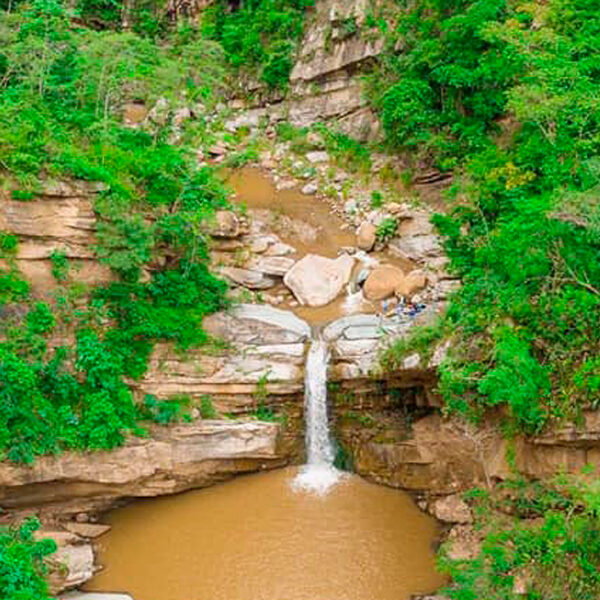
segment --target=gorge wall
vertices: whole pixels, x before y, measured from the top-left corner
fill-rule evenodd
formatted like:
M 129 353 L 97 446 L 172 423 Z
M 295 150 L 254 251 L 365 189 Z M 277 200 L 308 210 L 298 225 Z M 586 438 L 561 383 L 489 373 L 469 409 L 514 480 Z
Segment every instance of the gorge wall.
M 297 126 L 303 127 L 322 121 L 333 121 L 342 132 L 362 141 L 379 139 L 380 125 L 376 116 L 365 100 L 363 76 L 369 72 L 369 67 L 382 50 L 384 42 L 379 31 L 366 21 L 370 5 L 369 0 L 351 0 L 345 3 L 334 0 L 324 0 L 316 3 L 314 8 L 308 11 L 304 35 L 299 44 L 293 69 L 290 76 L 289 89 L 285 96 L 277 92 L 269 92 L 256 82 L 250 83 L 244 82 L 243 100 L 236 100 L 231 104 L 236 108 L 245 107 L 246 111 L 236 123 L 240 125 L 254 125 L 261 116 L 268 116 L 272 121 L 285 120 Z M 247 95 L 248 89 L 255 94 L 249 101 Z

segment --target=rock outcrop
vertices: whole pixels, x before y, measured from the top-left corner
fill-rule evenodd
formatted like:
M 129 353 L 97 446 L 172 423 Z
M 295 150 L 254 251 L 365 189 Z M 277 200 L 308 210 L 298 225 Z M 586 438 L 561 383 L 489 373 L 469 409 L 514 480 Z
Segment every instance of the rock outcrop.
M 149 368 L 138 389 L 141 394 L 152 394 L 163 399 L 175 394 L 184 394 L 197 401 L 208 394 L 220 414 L 247 414 L 256 408 L 255 392 L 262 381 L 272 403 L 284 403 L 302 394 L 304 369 L 304 358 L 308 341 L 311 335 L 310 326 L 292 313 L 265 305 L 242 304 L 228 312 L 215 314 L 205 319 L 204 324 L 205 330 L 212 335 L 225 341 L 229 346 L 218 353 L 207 353 L 202 350 L 188 352 L 185 358 L 179 355 L 169 346 L 159 344 L 152 355 Z
M 307 24 L 304 37 L 299 46 L 299 51 L 290 79 L 292 98 L 287 107 L 288 117 L 292 123 L 302 126 L 321 120 L 335 118 L 343 130 L 350 131 L 357 137 L 364 140 L 377 138 L 379 131 L 379 124 L 371 110 L 366 106 L 360 79 L 361 71 L 382 51 L 384 42 L 379 32 L 368 27 L 365 22 L 367 4 L 362 0 L 351 0 L 347 2 L 339 2 L 335 0 L 327 0 L 317 3 L 314 14 Z
M 242 122 L 232 118 L 228 128 L 235 129 L 242 126 L 256 127 L 261 117 L 269 116 L 272 121 L 286 120 L 297 126 L 307 126 L 320 121 L 335 121 L 340 130 L 364 141 L 376 139 L 380 136 L 380 124 L 374 113 L 365 101 L 361 77 L 375 58 L 382 52 L 384 41 L 378 28 L 368 26 L 366 22 L 368 7 L 364 0 L 349 0 L 345 3 L 334 0 L 323 0 L 315 4 L 315 9 L 308 14 L 304 35 L 298 46 L 298 51 L 290 78 L 289 93 L 285 99 L 278 97 L 263 98 L 259 104 L 244 113 Z M 239 101 L 233 101 L 231 105 L 237 105 Z
M 562 427 L 538 437 L 518 437 L 510 443 L 502 438 L 499 415 L 491 418 L 482 426 L 475 427 L 456 419 L 446 419 L 429 407 L 425 387 L 404 388 L 394 386 L 391 394 L 354 393 L 349 394 L 342 389 L 336 396 L 336 435 L 352 457 L 357 472 L 377 482 L 431 497 L 453 495 L 453 499 L 431 504 L 430 511 L 437 517 L 451 522 L 466 523 L 468 516 L 455 494 L 476 486 L 488 487 L 495 482 L 514 477 L 515 468 L 523 476 L 535 479 L 551 478 L 560 472 L 579 473 L 587 464 L 597 464 L 600 454 L 600 418 L 595 411 L 585 412 L 582 424 Z
M 423 363 L 418 355 L 412 355 L 405 359 L 403 366 L 392 374 L 384 374 L 379 371 L 379 359 L 382 352 L 393 340 L 406 336 L 415 323 L 424 322 L 429 318 L 430 312 L 426 311 L 417 319 L 382 318 L 376 315 L 354 315 L 337 320 L 325 327 L 322 333 L 324 339 L 330 343 L 332 354 L 329 377 L 331 381 L 338 382 L 349 387 L 356 387 L 357 381 L 361 381 L 366 385 L 374 386 L 386 379 L 391 385 L 399 385 L 404 388 L 422 386 L 427 382 L 433 382 L 434 367 Z M 428 404 L 435 405 L 436 401 L 432 394 Z
M 79 282 L 94 283 L 110 279 L 110 273 L 108 268 L 97 263 L 94 250 L 96 219 L 93 207 L 95 196 L 104 189 L 101 184 L 79 181 L 47 181 L 42 184 L 40 192 L 35 197 L 25 200 L 14 199 L 8 191 L 0 192 L 0 230 L 19 236 L 19 244 L 16 259 L 18 268 L 32 285 L 34 291 L 46 293 L 57 284 L 51 274 L 52 266 L 50 258 L 56 251 L 78 262 L 77 278 Z
M 51 589 L 55 591 L 77 587 L 92 578 L 95 572 L 93 547 L 88 539 L 65 531 L 49 531 L 38 532 L 38 537 L 52 539 L 56 543 L 57 551 L 51 557 L 49 561 L 50 573 L 49 581 Z
M 278 442 L 280 427 L 277 423 L 250 421 L 200 421 L 192 424 L 163 428 L 153 428 L 149 438 L 132 438 L 122 447 L 111 451 L 93 452 L 71 452 L 58 456 L 39 457 L 32 466 L 19 465 L 7 462 L 0 463 L 0 504 L 5 508 L 17 508 L 36 507 L 46 512 L 76 513 L 89 510 L 103 510 L 126 498 L 158 496 L 209 485 L 238 473 L 270 468 L 284 464 L 288 458 L 282 452 Z

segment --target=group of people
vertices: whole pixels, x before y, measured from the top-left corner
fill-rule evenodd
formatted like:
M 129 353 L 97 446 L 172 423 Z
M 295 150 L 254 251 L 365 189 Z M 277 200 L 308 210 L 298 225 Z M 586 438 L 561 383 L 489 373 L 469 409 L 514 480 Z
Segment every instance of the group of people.
M 422 303 L 416 303 L 412 301 L 406 301 L 405 297 L 400 297 L 395 305 L 395 306 L 387 299 L 382 300 L 382 309 L 379 316 L 381 321 L 392 311 L 398 322 L 402 322 L 405 318 L 414 318 L 427 307 Z

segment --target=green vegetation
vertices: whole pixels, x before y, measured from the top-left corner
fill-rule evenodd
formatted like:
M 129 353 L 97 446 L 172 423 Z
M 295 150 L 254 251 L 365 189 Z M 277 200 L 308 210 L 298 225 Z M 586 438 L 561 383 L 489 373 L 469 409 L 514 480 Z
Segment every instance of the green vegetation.
M 30 518 L 18 526 L 0 527 L 0 588 L 3 600 L 51 600 L 45 576 L 47 572 L 47 568 L 44 563 L 44 558 L 57 550 L 54 541 L 47 539 L 36 541 L 34 537 L 34 532 L 39 529 L 39 523 L 36 519 Z
M 383 369 L 395 370 L 409 353 L 419 351 L 426 361 L 441 341 L 451 340 L 451 351 L 439 368 L 439 387 L 447 411 L 477 422 L 489 408 L 499 407 L 505 434 L 536 433 L 551 424 L 600 405 L 600 203 L 600 133 L 599 6 L 588 0 L 554 0 L 524 3 L 508 0 L 421 0 L 417 3 L 398 0 L 385 19 L 373 17 L 385 32 L 388 48 L 371 80 L 370 95 L 381 116 L 389 147 L 406 155 L 416 169 L 425 165 L 455 172 L 455 182 L 448 194 L 449 213 L 433 218 L 445 240 L 451 271 L 462 279 L 463 287 L 452 296 L 446 315 L 435 325 L 415 330 L 411 339 L 398 341 L 382 357 Z M 512 481 L 471 495 L 484 545 L 473 560 L 454 560 L 442 554 L 441 567 L 453 580 L 445 594 L 453 600 L 563 600 L 590 600 L 600 597 L 598 482 L 579 477 L 547 484 Z
M 384 198 L 382 192 L 377 190 L 375 190 L 371 192 L 371 207 L 375 209 L 380 208 L 383 204 Z
M 59 0 L 38 0 L 20 4 L 14 13 L 0 12 L 0 163 L 6 186 L 19 188 L 12 198 L 24 201 L 34 197 L 42 179 L 71 177 L 101 182 L 103 189 L 94 205 L 98 221 L 96 254 L 115 273 L 115 281 L 82 292 L 69 279 L 69 264 L 62 251 L 52 253 L 52 273 L 61 285 L 54 302 L 34 302 L 13 263 L 18 239 L 5 233 L 0 237 L 2 257 L 7 265 L 0 273 L 0 305 L 5 307 L 0 348 L 0 457 L 29 462 L 37 455 L 69 449 L 108 449 L 123 443 L 127 431 L 141 433 L 136 421 L 149 418 L 162 424 L 180 418 L 180 402 L 150 400 L 138 408 L 126 380 L 143 376 L 153 344 L 161 339 L 185 347 L 205 343 L 202 316 L 225 306 L 225 284 L 208 272 L 205 223 L 216 207 L 226 205 L 226 192 L 210 170 L 197 168 L 191 146 L 203 132 L 203 122 L 187 128 L 175 123 L 169 106 L 177 107 L 178 102 L 212 104 L 221 85 L 224 72 L 219 48 L 183 26 L 157 41 L 130 32 L 96 31 L 76 25 L 72 14 Z M 123 125 L 123 106 L 133 101 L 156 105 L 156 115 L 143 127 L 131 128 Z M 62 337 L 74 331 L 75 345 L 55 348 L 47 342 L 52 335 Z
M 200 412 L 202 419 L 214 419 L 218 417 L 217 411 L 214 407 L 213 400 L 210 395 L 203 395 L 201 399 Z
M 268 422 L 285 422 L 286 418 L 285 415 L 278 415 L 267 403 L 269 398 L 268 383 L 269 371 L 259 377 L 253 394 L 253 398 L 255 407 L 251 415 L 258 420 Z
M 424 0 L 418 3 L 399 2 L 395 26 L 387 32 L 389 48 L 372 83 L 373 100 L 381 112 L 388 144 L 442 169 L 460 167 L 452 193 L 455 200 L 450 213 L 434 220 L 444 236 L 452 270 L 465 284 L 452 300 L 440 334 L 453 337 L 453 352 L 440 368 L 440 388 L 449 409 L 477 420 L 488 407 L 506 406 L 510 426 L 529 433 L 540 431 L 549 421 L 575 416 L 582 406 L 596 406 L 600 398 L 600 327 L 600 205 L 597 200 L 600 183 L 600 126 L 598 106 L 600 91 L 598 6 L 587 0 L 559 0 L 525 4 L 503 0 L 451 1 Z M 402 39 L 402 52 L 393 50 Z
M 385 242 L 393 237 L 396 233 L 398 229 L 398 221 L 393 217 L 386 217 L 377 227 L 376 232 L 376 236 L 379 242 Z
M 202 18 L 204 35 L 221 43 L 228 61 L 233 67 L 250 69 L 258 74 L 261 80 L 271 88 L 286 88 L 293 63 L 293 53 L 302 34 L 306 8 L 314 5 L 314 0 L 245 0 L 239 8 L 234 9 L 227 0 L 218 0 L 205 11 Z
M 473 560 L 456 560 L 444 555 L 440 562 L 442 569 L 452 577 L 453 583 L 445 592 L 451 600 L 513 600 L 517 598 L 528 600 L 594 600 L 600 596 L 600 491 L 597 483 L 585 483 L 579 478 L 570 479 L 563 478 L 549 485 L 533 484 L 519 480 L 504 483 L 492 494 L 476 490 L 470 494 L 470 501 L 474 504 L 477 527 L 484 539 L 478 555 Z
M 351 172 L 361 172 L 365 173 L 369 172 L 371 165 L 371 153 L 369 148 L 365 144 L 358 142 L 347 135 L 338 131 L 333 130 L 322 124 L 317 124 L 313 128 L 323 139 L 326 150 L 337 165 Z
M 147 394 L 144 399 L 143 405 L 137 409 L 141 418 L 163 425 L 183 421 L 187 422 L 191 421 L 191 417 L 188 411 L 191 404 L 191 398 L 183 394 L 175 395 L 167 399 L 159 399 L 152 395 Z
M 0 3 L 0 177 L 15 202 L 34 200 L 48 181 L 76 179 L 98 182 L 96 256 L 114 275 L 109 283 L 88 287 L 76 282 L 78 263 L 59 248 L 49 258 L 57 287 L 52 297 L 35 298 L 16 267 L 17 236 L 0 231 L 0 459 L 32 463 L 36 456 L 70 450 L 110 449 L 122 444 L 129 433 L 144 435 L 143 422 L 165 424 L 190 420 L 190 398 L 181 395 L 162 400 L 150 395 L 137 403 L 129 384 L 144 376 L 154 344 L 167 341 L 183 349 L 209 342 L 202 326 L 203 316 L 226 306 L 226 285 L 209 272 L 205 224 L 228 197 L 210 168 L 198 168 L 197 155 L 214 141 L 209 125 L 230 71 L 258 77 L 270 90 L 285 90 L 310 0 L 247 0 L 240 4 L 218 0 L 202 14 L 200 30 L 185 19 L 172 23 L 165 2 L 144 0 L 127 7 L 111 0 L 19 0 Z M 502 408 L 506 434 L 537 433 L 549 424 L 600 404 L 600 96 L 600 10 L 594 0 L 552 0 L 522 3 L 514 0 L 391 0 L 367 17 L 367 26 L 380 26 L 387 46 L 369 82 L 369 95 L 382 120 L 387 148 L 408 156 L 403 174 L 388 166 L 381 180 L 406 182 L 425 166 L 455 173 L 447 214 L 434 219 L 444 238 L 452 272 L 464 281 L 441 321 L 394 345 L 382 359 L 383 368 L 395 370 L 409 352 L 420 351 L 427 359 L 440 341 L 451 337 L 452 349 L 438 370 L 446 409 L 477 422 L 489 408 Z M 471 494 L 485 542 L 475 560 L 441 560 L 453 581 L 448 593 L 454 600 L 513 600 L 515 580 L 524 582 L 527 600 L 590 600 L 600 597 L 598 485 L 561 480 L 549 486 L 511 482 L 496 490 Z M 0 589 L 8 600 L 47 600 L 43 559 L 55 549 L 50 541 L 34 541 L 35 520 L 0 532 Z M 297 153 L 324 148 L 337 166 L 358 175 L 370 171 L 371 149 L 319 123 L 302 130 L 281 122 L 277 134 Z M 257 382 L 253 416 L 266 422 L 286 419 L 270 408 L 266 374 Z M 260 142 L 246 139 L 244 149 L 229 155 L 226 166 L 237 167 L 259 157 Z M 153 108 L 148 118 L 133 127 L 123 117 L 140 107 Z M 396 219 L 386 219 L 376 233 L 382 242 L 396 234 Z M 211 397 L 203 396 L 199 408 L 203 419 L 218 417 Z M 341 38 L 355 35 L 359 26 L 353 17 L 339 24 Z M 365 427 L 375 426 L 371 416 L 348 411 L 345 416 Z M 336 464 L 350 466 L 350 456 L 340 448 Z M 383 206 L 384 194 L 372 192 L 372 208 Z M 248 135 L 242 130 L 224 140 L 233 145 Z

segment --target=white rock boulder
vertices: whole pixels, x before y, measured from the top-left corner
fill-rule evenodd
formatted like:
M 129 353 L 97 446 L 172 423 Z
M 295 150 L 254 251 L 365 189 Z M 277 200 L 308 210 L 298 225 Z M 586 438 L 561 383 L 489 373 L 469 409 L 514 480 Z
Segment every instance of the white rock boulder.
M 348 255 L 342 255 L 335 260 L 317 255 L 309 254 L 295 264 L 287 273 L 284 278 L 284 282 L 301 304 L 315 307 L 324 306 L 336 298 L 341 292 L 350 279 L 355 259 Z

